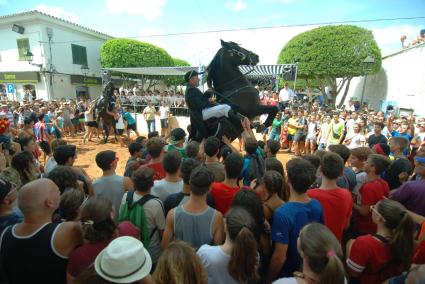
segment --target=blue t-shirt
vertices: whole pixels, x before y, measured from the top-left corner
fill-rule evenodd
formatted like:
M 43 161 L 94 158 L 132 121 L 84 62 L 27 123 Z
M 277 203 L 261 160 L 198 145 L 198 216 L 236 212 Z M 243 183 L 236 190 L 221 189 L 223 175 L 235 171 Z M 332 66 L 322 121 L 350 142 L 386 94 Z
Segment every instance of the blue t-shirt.
M 124 112 L 123 117 L 123 118 L 127 121 L 128 125 L 132 125 L 136 123 L 135 119 L 132 116 L 129 112 Z
M 14 208 L 11 214 L 5 216 L 1 216 L 0 219 L 0 235 L 6 227 L 19 223 L 23 221 L 23 216 L 21 212 L 18 208 Z
M 292 202 L 287 202 L 277 209 L 274 214 L 271 237 L 274 242 L 288 245 L 286 260 L 278 276 L 281 277 L 292 277 L 294 271 L 300 271 L 301 259 L 297 250 L 297 239 L 302 228 L 307 224 L 313 222 L 323 223 L 323 210 L 320 202 L 315 199 L 311 199 L 308 203 Z

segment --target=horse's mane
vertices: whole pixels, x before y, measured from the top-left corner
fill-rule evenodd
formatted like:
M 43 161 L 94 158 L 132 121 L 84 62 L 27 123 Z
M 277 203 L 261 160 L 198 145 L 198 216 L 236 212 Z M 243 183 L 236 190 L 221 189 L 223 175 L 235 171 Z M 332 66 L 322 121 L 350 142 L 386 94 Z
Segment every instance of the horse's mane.
M 220 69 L 221 65 L 221 57 L 223 48 L 220 48 L 208 66 L 207 69 L 208 74 L 207 75 L 207 84 L 209 88 L 213 88 L 216 80 L 217 72 Z

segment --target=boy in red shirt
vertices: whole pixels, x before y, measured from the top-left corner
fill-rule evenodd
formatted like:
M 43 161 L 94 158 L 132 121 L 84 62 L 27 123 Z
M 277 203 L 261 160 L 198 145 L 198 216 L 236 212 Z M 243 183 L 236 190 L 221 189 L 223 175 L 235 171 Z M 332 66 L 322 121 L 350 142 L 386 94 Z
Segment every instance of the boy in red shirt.
M 146 164 L 145 164 L 140 167 L 147 167 L 152 168 L 155 172 L 153 179 L 156 180 L 160 180 L 164 178 L 165 178 L 166 174 L 165 170 L 164 170 L 162 161 L 163 157 L 163 153 L 164 141 L 159 137 L 152 137 L 147 141 L 146 145 L 148 154 L 151 156 L 151 160 Z
M 344 230 L 348 227 L 350 218 L 352 213 L 352 202 L 353 204 L 351 193 L 346 189 L 338 187 L 336 183 L 338 177 L 343 174 L 344 162 L 342 158 L 337 154 L 329 152 L 325 154 L 322 159 L 320 169 L 322 176 L 321 188 L 308 190 L 307 195 L 311 198 L 317 199 L 321 204 L 323 208 L 325 225 L 330 229 L 339 241 L 341 241 Z
M 388 168 L 390 164 L 390 160 L 385 156 L 377 154 L 371 154 L 366 161 L 364 169 L 367 174 L 367 181 L 360 187 L 358 196 L 353 197 L 355 198 L 353 206 L 354 212 L 353 221 L 356 232 L 361 235 L 376 233 L 376 225 L 373 221 L 371 215 L 371 206 L 375 204 L 389 195 L 389 186 L 387 182 L 380 177 L 380 174 Z
M 244 160 L 242 156 L 237 153 L 230 153 L 226 158 L 224 162 L 225 174 L 225 180 L 222 182 L 217 182 L 213 183 L 210 192 L 213 198 L 216 209 L 225 215 L 231 206 L 233 200 L 235 195 L 240 189 L 237 183 L 237 180 L 242 170 Z

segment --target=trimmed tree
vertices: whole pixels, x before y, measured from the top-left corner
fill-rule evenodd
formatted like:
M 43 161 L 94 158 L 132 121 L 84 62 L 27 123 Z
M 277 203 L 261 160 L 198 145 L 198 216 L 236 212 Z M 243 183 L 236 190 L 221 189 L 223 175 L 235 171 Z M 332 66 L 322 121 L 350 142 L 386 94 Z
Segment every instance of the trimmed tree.
M 325 87 L 328 86 L 332 89 L 332 103 L 334 106 L 337 95 L 343 91 L 343 95 L 339 105 L 342 106 L 347 95 L 352 78 L 354 77 L 377 73 L 381 67 L 381 53 L 371 31 L 365 29 L 357 26 L 349 25 L 340 25 L 338 26 L 327 26 L 316 28 L 298 35 L 293 38 L 284 46 L 279 55 L 277 61 L 282 64 L 297 63 L 298 67 L 298 78 L 307 79 L 315 79 L 319 85 L 319 87 L 325 98 L 327 98 Z M 368 56 L 373 57 L 375 62 L 372 64 L 363 63 Z M 337 84 L 337 78 L 341 79 Z
M 119 67 L 125 68 L 128 67 L 159 67 L 172 66 L 174 63 L 173 58 L 163 49 L 154 45 L 136 40 L 130 39 L 110 39 L 103 44 L 100 50 L 100 55 L 102 67 L 108 68 Z M 142 89 L 148 83 L 147 89 L 157 84 L 157 80 L 160 79 L 159 76 L 142 76 Z

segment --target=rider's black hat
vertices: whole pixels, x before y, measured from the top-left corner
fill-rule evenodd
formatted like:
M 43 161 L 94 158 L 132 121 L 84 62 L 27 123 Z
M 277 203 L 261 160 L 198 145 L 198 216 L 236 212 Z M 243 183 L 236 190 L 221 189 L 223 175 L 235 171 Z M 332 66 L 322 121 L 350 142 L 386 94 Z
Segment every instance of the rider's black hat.
M 197 76 L 200 74 L 202 74 L 205 72 L 197 72 L 196 70 L 192 70 L 192 71 L 187 72 L 184 77 L 186 82 L 188 82 L 192 77 Z

